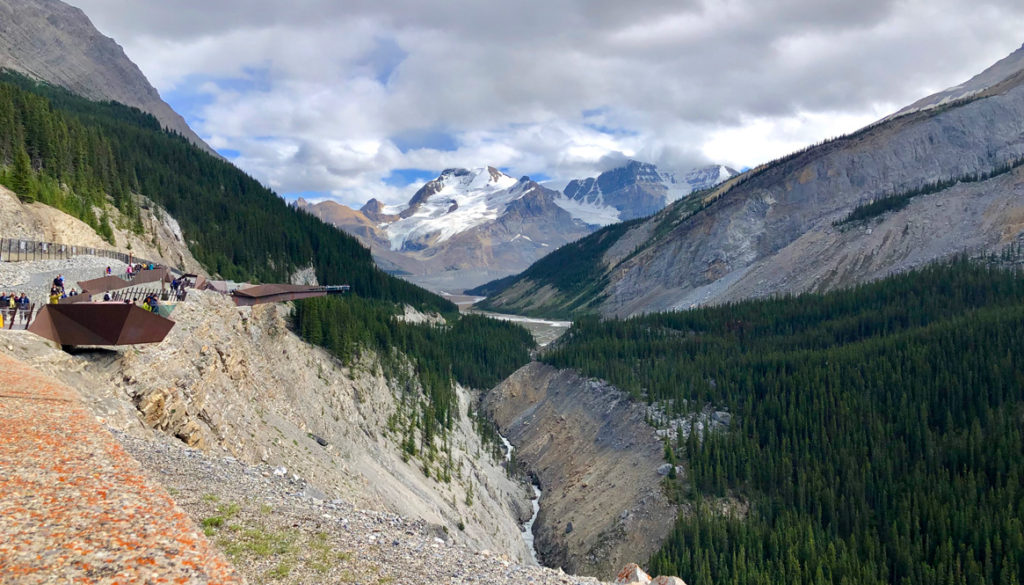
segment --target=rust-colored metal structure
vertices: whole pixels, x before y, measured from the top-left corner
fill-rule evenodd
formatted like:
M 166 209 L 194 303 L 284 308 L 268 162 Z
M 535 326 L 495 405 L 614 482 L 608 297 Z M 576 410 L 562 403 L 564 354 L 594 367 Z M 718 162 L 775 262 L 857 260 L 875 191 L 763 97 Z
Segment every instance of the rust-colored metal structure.
M 174 321 L 147 311 L 133 304 L 106 302 L 93 303 L 57 304 L 46 305 L 41 309 L 29 327 L 29 331 L 64 346 L 93 345 L 110 346 L 161 342 L 174 325 Z
M 265 284 L 235 290 L 231 295 L 237 306 L 250 306 L 268 303 L 289 301 L 322 296 L 329 294 L 346 292 L 351 288 L 347 285 L 331 286 L 322 286 L 279 284 Z
M 129 281 L 117 276 L 105 276 L 100 278 L 84 281 L 78 283 L 83 295 L 94 295 L 129 287 L 133 285 L 132 281 Z
M 130 280 L 117 276 L 105 276 L 100 278 L 78 282 L 79 286 L 82 290 L 82 294 L 95 295 L 153 282 L 160 282 L 162 287 L 163 283 L 168 283 L 173 280 L 173 276 L 167 267 L 159 267 L 152 270 L 138 271 Z

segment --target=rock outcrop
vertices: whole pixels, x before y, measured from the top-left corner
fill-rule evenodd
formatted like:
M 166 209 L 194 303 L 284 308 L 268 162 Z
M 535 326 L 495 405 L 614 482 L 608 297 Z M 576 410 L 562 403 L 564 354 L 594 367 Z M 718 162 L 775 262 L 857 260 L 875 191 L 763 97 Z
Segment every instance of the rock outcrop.
M 663 464 L 663 448 L 653 429 L 645 423 L 645 409 L 614 387 L 534 362 L 520 369 L 485 396 L 484 408 L 515 447 L 517 459 L 536 478 L 543 490 L 539 515 L 534 527 L 536 547 L 542 563 L 571 572 L 596 576 L 611 575 L 629 559 L 650 557 L 673 528 L 677 512 L 663 494 L 657 467 Z
M 215 153 L 160 96 L 141 71 L 125 54 L 122 48 L 112 39 L 101 34 L 81 10 L 58 0 L 0 0 L 0 69 L 10 69 L 50 84 L 63 87 L 78 95 L 97 101 L 115 101 L 138 108 L 155 116 L 163 126 L 180 134 L 210 153 Z
M 42 203 L 23 203 L 7 188 L 0 186 L 0 233 L 4 238 L 32 240 L 115 250 L 158 262 L 186 271 L 206 275 L 205 271 L 189 250 L 180 226 L 167 212 L 146 199 L 141 199 L 140 214 L 144 230 L 141 234 L 119 227 L 130 225 L 112 205 L 105 210 L 110 215 L 115 244 L 111 244 L 100 237 L 95 230 L 80 220 Z
M 659 576 L 653 579 L 635 563 L 630 563 L 623 568 L 616 577 L 615 585 L 686 585 L 685 581 L 676 576 Z

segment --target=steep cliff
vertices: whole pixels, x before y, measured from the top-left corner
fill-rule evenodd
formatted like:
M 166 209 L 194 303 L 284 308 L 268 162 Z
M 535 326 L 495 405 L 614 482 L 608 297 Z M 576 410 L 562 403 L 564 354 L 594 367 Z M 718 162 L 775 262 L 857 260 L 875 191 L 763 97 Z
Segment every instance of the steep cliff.
M 13 192 L 0 185 L 0 233 L 4 238 L 32 240 L 115 250 L 166 264 L 184 271 L 202 274 L 207 273 L 190 253 L 178 222 L 161 208 L 148 200 L 141 201 L 143 207 L 140 213 L 144 232 L 140 234 L 117 226 L 127 225 L 115 208 L 109 208 L 115 244 L 111 244 L 100 237 L 95 230 L 82 221 L 42 203 L 23 203 Z
M 518 463 L 535 476 L 543 491 L 534 531 L 539 557 L 544 564 L 587 575 L 609 575 L 630 561 L 645 560 L 659 547 L 674 525 L 676 512 L 663 493 L 657 468 L 664 463 L 662 445 L 653 428 L 646 425 L 644 406 L 632 402 L 614 387 L 583 378 L 571 371 L 557 369 L 534 362 L 517 371 L 485 396 L 484 408 L 515 447 Z

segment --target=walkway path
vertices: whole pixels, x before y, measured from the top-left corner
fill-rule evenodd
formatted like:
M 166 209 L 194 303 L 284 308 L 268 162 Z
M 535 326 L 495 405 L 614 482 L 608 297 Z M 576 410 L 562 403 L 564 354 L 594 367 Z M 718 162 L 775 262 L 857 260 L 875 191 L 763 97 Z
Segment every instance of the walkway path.
M 0 558 L 0 582 L 24 584 L 70 582 L 83 584 L 102 583 L 242 583 L 233 569 L 159 485 L 145 477 L 140 467 L 82 404 L 77 392 L 13 359 L 0 354 Z

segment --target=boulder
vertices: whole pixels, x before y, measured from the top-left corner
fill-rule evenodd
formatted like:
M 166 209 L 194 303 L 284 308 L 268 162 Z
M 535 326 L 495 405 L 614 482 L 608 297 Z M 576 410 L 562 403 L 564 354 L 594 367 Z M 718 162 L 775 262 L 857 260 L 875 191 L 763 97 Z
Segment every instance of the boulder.
M 646 585 L 651 582 L 651 577 L 647 574 L 635 563 L 629 563 L 619 573 L 615 582 L 618 585 L 632 585 L 637 584 Z

